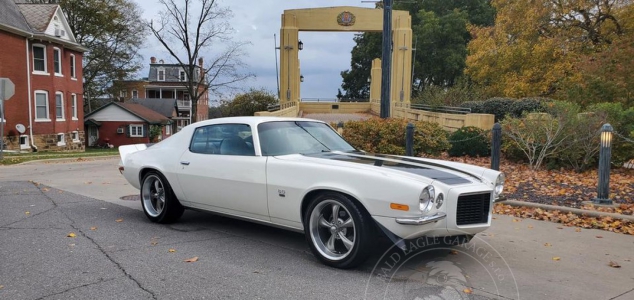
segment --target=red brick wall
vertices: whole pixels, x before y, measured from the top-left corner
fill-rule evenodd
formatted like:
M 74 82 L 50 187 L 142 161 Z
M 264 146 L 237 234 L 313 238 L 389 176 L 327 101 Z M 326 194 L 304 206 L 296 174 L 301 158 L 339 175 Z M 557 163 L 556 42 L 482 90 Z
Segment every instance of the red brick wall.
M 112 121 L 108 122 L 101 122 L 101 126 L 99 128 L 99 139 L 98 144 L 103 144 L 107 138 L 110 144 L 114 145 L 116 147 L 123 145 L 135 144 L 144 143 L 149 143 L 148 131 L 149 129 L 147 123 L 141 122 L 119 122 Z M 126 133 L 128 132 L 128 125 L 132 124 L 145 125 L 144 132 L 145 137 L 128 137 Z M 117 129 L 122 126 L 124 129 L 124 133 L 117 133 Z
M 10 100 L 5 102 L 6 126 L 5 135 L 18 135 L 15 125 L 19 123 L 25 125 L 29 135 L 29 98 L 31 102 L 32 118 L 35 119 L 35 100 L 34 91 L 39 90 L 48 91 L 49 116 L 52 121 L 44 122 L 33 122 L 33 141 L 47 141 L 50 134 L 65 133 L 68 137 L 72 131 L 83 131 L 83 118 L 82 53 L 66 49 L 62 46 L 43 41 L 36 42 L 46 46 L 47 64 L 47 71 L 50 75 L 40 75 L 32 74 L 33 66 L 31 42 L 29 42 L 28 58 L 26 52 L 26 38 L 0 30 L 0 39 L 2 43 L 0 50 L 0 77 L 10 78 L 16 86 L 15 94 Z M 65 121 L 56 121 L 55 116 L 55 92 L 63 92 Z M 54 76 L 53 46 L 59 48 L 62 52 L 62 71 L 63 77 Z M 77 120 L 72 120 L 72 101 L 71 94 L 75 93 L 77 97 Z M 71 79 L 70 72 L 70 54 L 75 54 L 75 62 L 76 80 Z M 51 150 L 83 150 L 83 146 L 74 145 L 66 147 L 45 147 Z M 18 148 L 18 142 L 9 144 L 10 149 Z M 28 87 L 28 76 L 31 81 L 31 93 Z M 35 144 L 40 148 L 40 142 Z M 17 142 L 17 138 L 12 139 Z
M 26 38 L 6 32 L 0 30 L 0 41 L 2 41 L 2 46 L 0 46 L 0 77 L 5 78 L 9 78 L 15 85 L 15 95 L 8 100 L 4 102 L 6 124 L 5 122 L 4 136 L 8 138 L 6 140 L 9 147 L 19 145 L 17 135 L 19 134 L 15 128 L 16 124 L 23 124 L 28 129 L 29 122 L 28 115 L 28 92 L 26 62 Z

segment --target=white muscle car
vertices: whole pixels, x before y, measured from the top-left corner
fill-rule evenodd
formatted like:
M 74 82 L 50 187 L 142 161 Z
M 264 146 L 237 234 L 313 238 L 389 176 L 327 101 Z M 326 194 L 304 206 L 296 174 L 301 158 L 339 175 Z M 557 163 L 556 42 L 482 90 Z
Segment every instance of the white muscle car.
M 150 147 L 140 144 L 119 147 L 121 159 L 119 169 L 131 185 L 139 189 L 144 212 L 151 221 L 161 223 L 175 222 L 186 208 L 202 210 L 297 231 L 304 232 L 309 246 L 317 258 L 328 265 L 340 268 L 350 268 L 362 263 L 368 256 L 380 231 L 403 248 L 403 241 L 420 237 L 464 237 L 467 243 L 473 235 L 490 227 L 492 206 L 503 191 L 504 174 L 491 169 L 453 162 L 402 156 L 370 154 L 358 150 L 349 144 L 329 125 L 320 121 L 298 118 L 256 117 L 236 117 L 207 120 L 191 124 L 172 136 Z

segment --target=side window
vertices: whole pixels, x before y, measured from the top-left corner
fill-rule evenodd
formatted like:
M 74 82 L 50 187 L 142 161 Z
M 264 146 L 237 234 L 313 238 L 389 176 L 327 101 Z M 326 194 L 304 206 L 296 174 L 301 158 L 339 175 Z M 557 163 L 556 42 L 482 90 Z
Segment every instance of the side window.
M 245 124 L 222 124 L 220 125 L 212 125 L 197 128 L 193 135 L 190 146 L 190 151 L 194 153 L 208 154 L 227 155 L 255 156 L 255 153 L 253 145 L 252 134 L 250 126 Z

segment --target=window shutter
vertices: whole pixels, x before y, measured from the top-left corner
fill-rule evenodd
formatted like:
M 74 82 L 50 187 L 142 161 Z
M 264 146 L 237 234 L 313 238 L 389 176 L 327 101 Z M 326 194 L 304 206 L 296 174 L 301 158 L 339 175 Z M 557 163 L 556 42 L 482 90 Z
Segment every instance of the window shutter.
M 144 124 L 143 127 L 143 137 L 148 137 L 149 129 L 148 131 L 149 127 L 148 124 Z
M 126 126 L 126 137 L 130 137 L 131 135 L 131 125 L 127 125 L 129 126 Z

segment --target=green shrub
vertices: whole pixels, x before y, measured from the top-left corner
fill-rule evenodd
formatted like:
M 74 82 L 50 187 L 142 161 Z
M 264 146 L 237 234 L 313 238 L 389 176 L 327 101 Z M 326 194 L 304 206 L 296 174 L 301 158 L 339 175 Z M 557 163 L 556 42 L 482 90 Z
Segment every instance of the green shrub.
M 484 113 L 491 114 L 495 115 L 495 122 L 499 122 L 505 118 L 507 114 L 509 114 L 511 104 L 513 104 L 516 100 L 512 98 L 491 98 L 483 102 L 483 107 Z
M 485 113 L 484 110 L 484 101 L 466 101 L 468 102 L 463 102 L 460 106 L 460 107 L 469 108 L 471 109 L 471 113 Z
M 387 119 L 373 118 L 368 120 L 358 121 L 349 121 L 345 123 L 343 137 L 356 148 L 373 153 L 379 153 L 401 155 L 405 155 L 405 132 L 408 121 L 404 119 Z M 434 123 L 420 121 L 414 122 L 415 130 L 413 150 L 415 156 L 419 156 L 422 154 L 428 154 L 437 155 L 451 147 L 447 141 L 446 133 L 438 124 Z
M 598 103 L 587 108 L 587 111 L 592 112 L 602 117 L 603 122 L 611 124 L 615 132 L 615 136 L 613 140 L 611 161 L 617 166 L 621 166 L 622 164 L 630 159 L 634 158 L 634 135 L 634 107 L 626 109 L 619 103 Z
M 508 113 L 509 112 L 511 116 L 518 118 L 524 116 L 522 115 L 526 113 L 537 112 L 543 112 L 544 110 L 543 103 L 550 102 L 554 101 L 552 99 L 544 98 L 540 98 L 524 98 L 517 100 L 510 104 Z
M 463 127 L 452 133 L 449 137 L 451 147 L 448 151 L 449 156 L 462 156 L 466 155 L 471 157 L 486 156 L 490 156 L 490 144 L 488 135 L 488 131 L 472 126 Z

